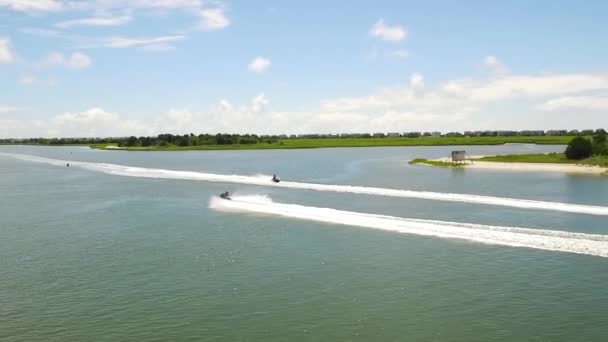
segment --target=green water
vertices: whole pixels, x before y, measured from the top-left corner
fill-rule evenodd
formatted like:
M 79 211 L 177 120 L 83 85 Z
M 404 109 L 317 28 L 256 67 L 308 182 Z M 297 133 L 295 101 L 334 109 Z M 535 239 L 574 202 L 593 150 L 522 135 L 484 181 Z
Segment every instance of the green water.
M 24 161 L 0 156 L 0 341 L 484 341 L 606 341 L 608 337 L 608 259 L 599 257 L 401 234 L 276 217 L 219 212 L 208 209 L 210 196 L 226 190 L 247 194 L 265 194 L 278 202 L 414 218 L 608 234 L 608 217 L 414 199 L 400 199 L 193 181 L 125 177 Z M 245 175 L 278 173 L 282 178 L 329 184 L 354 184 L 406 189 L 476 194 L 608 206 L 608 182 L 600 177 L 553 174 L 440 169 L 408 165 L 406 160 L 417 157 L 444 157 L 455 147 L 420 147 L 333 149 L 286 151 L 235 151 L 130 153 L 118 151 L 98 151 L 80 147 L 34 147 L 2 146 L 0 152 L 31 154 L 55 159 L 109 163 L 146 167 Z M 559 146 L 510 145 L 466 147 L 470 154 L 559 151 Z

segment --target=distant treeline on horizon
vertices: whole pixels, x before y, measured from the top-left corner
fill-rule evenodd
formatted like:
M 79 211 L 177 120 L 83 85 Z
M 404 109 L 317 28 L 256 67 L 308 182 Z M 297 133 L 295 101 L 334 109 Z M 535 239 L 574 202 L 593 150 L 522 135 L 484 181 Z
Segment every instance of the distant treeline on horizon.
M 440 133 L 442 132 L 368 133 L 323 134 L 277 135 L 235 134 L 202 134 L 196 135 L 191 133 L 182 135 L 166 134 L 160 134 L 156 136 L 104 137 L 106 138 L 92 137 L 70 138 L 44 138 L 0 139 L 0 144 L 48 144 L 52 145 L 73 144 L 116 144 L 123 147 L 142 146 L 142 147 L 175 145 L 180 146 L 217 145 L 253 144 L 264 143 L 272 144 L 287 139 L 324 139 L 375 138 L 396 138 L 403 137 L 408 138 L 431 137 L 478 137 L 541 136 L 590 136 L 595 134 L 606 133 L 606 129 L 570 130 L 533 130 L 511 131 L 506 130 L 490 131 L 471 131 Z

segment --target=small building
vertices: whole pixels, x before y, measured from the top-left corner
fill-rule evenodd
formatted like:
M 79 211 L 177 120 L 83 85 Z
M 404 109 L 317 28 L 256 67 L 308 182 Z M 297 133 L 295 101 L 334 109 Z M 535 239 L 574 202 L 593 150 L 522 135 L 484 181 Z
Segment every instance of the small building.
M 462 150 L 458 151 L 452 151 L 451 154 L 452 162 L 458 163 L 456 162 L 462 162 L 466 161 L 467 154 L 466 151 Z

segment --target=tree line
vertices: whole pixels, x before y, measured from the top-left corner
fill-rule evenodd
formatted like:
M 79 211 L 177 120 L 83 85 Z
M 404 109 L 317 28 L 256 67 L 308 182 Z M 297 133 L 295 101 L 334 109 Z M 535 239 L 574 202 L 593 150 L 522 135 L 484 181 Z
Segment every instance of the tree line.
M 178 135 L 170 134 L 160 134 L 157 136 L 141 136 L 97 138 L 39 138 L 17 139 L 0 139 L 0 143 L 18 143 L 31 144 L 54 145 L 83 144 L 116 144 L 121 147 L 140 147 L 163 146 L 170 146 L 172 145 L 179 146 L 218 145 L 251 144 L 266 143 L 276 143 L 281 138 L 278 136 L 260 136 L 253 134 L 217 134 L 213 135 L 209 134 L 201 134 L 197 135 L 193 134 Z
M 584 136 L 579 136 L 575 137 L 569 142 L 565 151 L 565 154 L 568 159 L 577 160 L 588 158 L 592 156 L 608 156 L 608 140 L 606 130 L 598 130 L 595 135 L 589 138 Z
M 331 134 L 277 135 L 235 134 L 186 134 L 182 135 L 168 134 L 160 134 L 156 136 L 143 136 L 92 138 L 88 137 L 78 138 L 38 138 L 16 139 L 0 139 L 0 144 L 28 144 L 57 145 L 80 144 L 84 145 L 101 144 L 115 144 L 121 147 L 189 146 L 214 145 L 235 145 L 239 144 L 246 145 L 265 143 L 271 144 L 287 139 L 314 139 L 337 138 L 345 139 L 352 138 L 389 138 L 400 137 L 407 138 L 430 137 L 453 137 L 480 136 L 484 137 L 509 136 L 540 136 L 555 135 L 586 136 L 605 136 L 607 132 L 603 129 L 595 130 L 571 131 L 479 131 L 462 133 L 456 132 L 443 133 L 437 132 L 376 133 L 372 134 L 368 133 Z M 581 145 L 584 150 L 587 144 L 578 138 L 576 144 Z M 599 146 L 603 144 L 595 143 Z M 592 140 L 588 141 L 593 144 Z

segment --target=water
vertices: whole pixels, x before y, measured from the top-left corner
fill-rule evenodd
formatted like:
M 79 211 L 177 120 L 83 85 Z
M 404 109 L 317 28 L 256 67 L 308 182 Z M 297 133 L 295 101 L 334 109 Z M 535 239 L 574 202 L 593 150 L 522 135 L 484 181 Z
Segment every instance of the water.
M 62 161 L 98 163 L 230 175 L 278 174 L 287 181 L 467 194 L 607 207 L 608 203 L 608 182 L 598 177 L 555 174 L 439 169 L 406 164 L 413 157 L 444 157 L 455 147 L 427 147 L 305 150 L 129 153 L 122 151 L 101 151 L 80 147 L 47 147 L 0 146 L 0 153 L 19 153 L 61 160 L 60 166 L 0 156 L 0 341 L 285 341 L 353 340 L 474 341 L 548 340 L 553 341 L 603 341 L 608 333 L 608 258 L 592 255 L 482 243 L 468 240 L 416 235 L 253 212 L 217 210 L 209 207 L 211 197 L 225 190 L 235 191 L 237 196 L 268 196 L 275 203 L 303 206 L 308 214 L 321 215 L 313 207 L 410 219 L 468 223 L 485 226 L 520 227 L 568 235 L 574 233 L 608 235 L 607 216 L 415 198 L 402 198 L 195 180 L 127 177 L 79 167 L 66 168 Z M 559 152 L 560 146 L 509 145 L 488 147 L 463 147 L 471 154 Z

